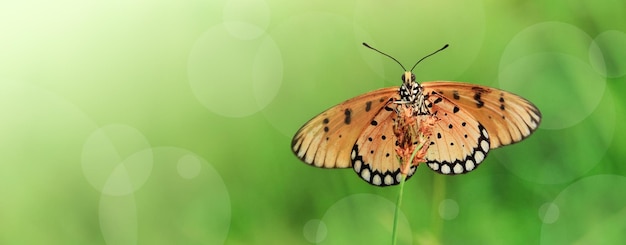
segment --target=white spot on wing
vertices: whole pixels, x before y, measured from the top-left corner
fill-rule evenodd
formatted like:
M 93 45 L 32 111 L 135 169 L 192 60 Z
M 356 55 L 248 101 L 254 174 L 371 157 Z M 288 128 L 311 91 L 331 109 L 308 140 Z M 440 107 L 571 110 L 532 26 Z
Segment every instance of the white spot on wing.
M 375 174 L 372 179 L 372 182 L 373 184 L 379 186 L 377 185 L 381 185 L 382 181 L 381 177 L 379 176 L 381 175 Z
M 479 151 L 476 151 L 474 157 L 474 158 L 476 161 L 476 163 L 479 163 L 483 161 L 485 156 L 483 152 Z
M 451 170 L 449 166 L 447 165 L 442 165 L 441 168 L 441 172 L 444 174 L 449 174 Z
M 459 174 L 463 172 L 463 166 L 460 166 L 462 165 L 457 163 L 453 168 L 453 170 L 455 174 Z
M 362 162 L 361 160 L 356 160 L 354 164 L 354 168 L 357 173 L 360 173 L 361 172 Z
M 366 168 L 361 171 L 361 177 L 367 181 L 370 182 L 370 170 L 367 168 Z
M 483 136 L 488 139 L 489 137 L 487 133 L 486 129 L 483 128 L 482 131 Z
M 489 150 L 489 144 L 486 140 L 482 140 L 484 141 L 481 141 L 480 145 L 481 145 L 483 151 L 486 152 Z
M 356 150 L 352 150 L 351 157 L 352 160 L 354 160 L 356 156 Z
M 433 162 L 434 163 L 429 163 L 429 167 L 434 170 L 439 170 L 439 166 L 438 164 Z
M 384 179 L 384 183 L 387 185 L 391 185 L 393 182 L 393 177 L 390 175 L 385 175 Z
M 471 160 L 467 160 L 465 163 L 465 167 L 467 171 L 472 171 L 475 167 L 475 166 L 474 162 L 470 159 Z

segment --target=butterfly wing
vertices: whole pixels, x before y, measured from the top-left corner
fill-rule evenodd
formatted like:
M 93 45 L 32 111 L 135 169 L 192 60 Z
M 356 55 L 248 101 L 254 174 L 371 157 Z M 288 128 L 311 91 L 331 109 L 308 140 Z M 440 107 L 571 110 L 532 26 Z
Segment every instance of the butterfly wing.
M 490 148 L 493 149 L 518 142 L 526 138 L 538 128 L 541 120 L 541 114 L 537 107 L 525 99 L 512 93 L 489 87 L 472 84 L 456 82 L 440 81 L 442 82 L 425 82 L 421 84 L 424 89 L 424 93 L 428 96 L 427 100 L 434 102 L 440 99 L 449 101 L 453 106 L 451 111 L 449 107 L 441 109 L 450 113 L 456 111 L 465 112 L 472 115 L 487 131 L 490 137 Z
M 535 131 L 539 124 L 541 116 L 540 112 L 533 104 L 517 95 L 508 92 L 493 88 L 458 82 L 425 82 L 420 85 L 423 87 L 427 106 L 432 114 L 436 115 L 439 120 L 435 124 L 426 158 L 428 167 L 442 174 L 461 174 L 474 170 L 485 158 L 491 149 L 521 141 Z
M 362 179 L 373 185 L 380 186 L 398 185 L 402 178 L 399 160 L 395 150 L 397 142 L 393 129 L 395 120 L 397 116 L 395 109 L 398 105 L 390 101 L 374 118 L 368 121 L 362 133 L 352 148 L 351 159 L 352 164 L 355 171 Z M 407 179 L 415 173 L 417 166 L 412 166 L 407 174 Z
M 323 112 L 309 121 L 301 128 L 297 132 L 292 140 L 292 149 L 296 156 L 305 162 L 316 167 L 333 168 L 346 168 L 352 166 L 352 161 L 351 155 L 353 147 L 359 137 L 363 132 L 366 126 L 370 125 L 372 120 L 388 103 L 391 98 L 398 96 L 398 87 L 391 87 L 377 90 L 355 97 L 339 104 Z

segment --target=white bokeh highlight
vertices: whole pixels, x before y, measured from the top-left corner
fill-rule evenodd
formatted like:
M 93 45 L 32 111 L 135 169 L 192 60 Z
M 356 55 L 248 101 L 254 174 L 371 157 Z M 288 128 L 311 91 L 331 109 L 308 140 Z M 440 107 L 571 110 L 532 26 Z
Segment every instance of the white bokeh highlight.
M 450 199 L 446 199 L 441 201 L 438 208 L 439 214 L 442 219 L 449 220 L 455 219 L 458 216 L 459 212 L 459 207 L 458 203 L 454 200 Z
M 326 237 L 328 233 L 328 229 L 326 225 L 322 220 L 317 219 L 313 219 L 311 220 L 310 220 L 304 225 L 303 230 L 303 234 L 306 240 L 312 243 L 319 243 L 323 241 Z
M 557 195 L 553 202 L 547 205 L 545 216 L 554 222 L 544 222 L 540 236 L 540 244 L 619 244 L 626 240 L 626 205 L 626 198 L 621 194 L 626 188 L 626 177 L 612 174 L 603 174 L 583 178 L 571 184 Z M 554 207 L 558 207 L 558 213 L 556 212 Z M 553 218 L 558 215 L 557 219 Z
M 186 179 L 191 179 L 196 177 L 200 173 L 201 167 L 201 163 L 198 158 L 192 155 L 186 155 L 182 157 L 181 157 L 177 165 L 177 169 L 180 176 Z
M 232 36 L 244 40 L 248 40 L 257 38 L 264 34 L 269 24 L 270 18 L 270 8 L 264 0 L 227 0 L 223 9 L 223 18 L 226 29 Z
M 147 180 L 152 170 L 153 162 L 153 156 L 150 145 L 143 135 L 136 129 L 126 125 L 118 124 L 112 124 L 100 128 L 94 131 L 84 142 L 81 161 L 84 175 L 92 186 L 104 194 L 118 196 L 123 195 L 127 195 L 139 189 Z
M 158 180 L 153 185 L 144 187 L 148 190 L 159 194 L 165 183 L 179 191 L 163 193 L 153 199 L 146 199 L 144 203 L 137 203 L 141 206 L 144 205 L 153 212 L 144 211 L 138 216 L 141 221 L 148 220 L 156 232 L 174 237 L 178 237 L 177 241 L 182 244 L 204 243 L 209 244 L 224 244 L 229 233 L 231 221 L 231 202 L 230 193 L 222 176 L 213 165 L 201 156 L 189 150 L 177 147 L 152 147 L 155 158 L 155 166 L 159 166 L 159 169 L 155 169 L 155 177 L 158 176 Z M 182 179 L 180 173 L 177 169 L 181 163 L 188 164 L 192 166 L 200 165 L 200 172 L 191 179 Z M 159 216 L 159 210 L 168 210 L 168 216 Z M 158 239 L 152 239 L 153 243 L 158 243 Z M 189 232 L 181 234 L 181 230 Z
M 197 39 L 188 57 L 188 77 L 191 88 L 198 101 L 210 111 L 222 116 L 235 118 L 249 116 L 263 109 L 273 100 L 281 86 L 283 73 L 283 64 L 280 50 L 272 38 L 267 35 L 251 40 L 243 40 L 230 34 L 225 24 L 219 24 L 210 28 Z
M 543 22 L 528 27 L 518 33 L 508 44 L 501 57 L 500 65 L 499 82 L 500 88 L 521 95 L 530 100 L 552 96 L 560 98 L 571 98 L 567 100 L 554 100 L 549 103 L 541 104 L 542 120 L 540 128 L 545 129 L 563 129 L 575 125 L 590 115 L 597 107 L 604 93 L 606 85 L 606 79 L 593 69 L 589 61 L 589 54 L 593 53 L 599 59 L 602 55 L 592 38 L 578 27 L 562 22 Z M 604 65 L 597 62 L 597 66 Z
M 539 217 L 542 221 L 542 222 L 547 224 L 551 224 L 557 221 L 558 220 L 560 211 L 557 205 L 551 202 L 547 202 L 549 203 L 544 203 L 539 209 L 538 214 L 539 212 Z
M 262 112 L 274 128 L 288 137 L 292 137 L 294 132 L 307 120 L 329 107 L 359 94 L 386 86 L 383 79 L 377 78 L 375 73 L 368 69 L 368 64 L 362 59 L 361 52 L 368 51 L 378 59 L 380 55 L 360 45 L 364 40 L 355 37 L 354 20 L 334 13 L 317 11 L 311 11 L 303 14 L 293 15 L 271 29 L 269 33 L 280 47 L 284 66 L 284 81 L 277 96 Z M 288 115 L 295 120 L 285 120 L 285 115 Z M 359 33 L 365 35 L 365 31 L 361 29 Z M 302 35 L 293 35 L 298 32 Z M 395 78 L 400 77 L 399 72 Z M 305 26 L 307 31 L 302 31 Z M 396 66 L 397 71 L 401 70 Z
M 598 106 L 604 93 L 606 79 L 592 69 L 589 64 L 573 56 L 560 53 L 537 53 L 525 56 L 510 63 L 500 71 L 499 79 L 503 88 L 512 90 L 527 97 L 542 94 L 548 96 L 558 94 L 559 98 L 572 98 L 567 100 L 552 100 L 552 103 L 545 103 L 541 104 L 542 121 L 540 125 L 541 129 L 562 129 L 571 127 L 579 123 L 591 114 Z
M 138 230 L 137 207 L 134 195 L 116 196 L 102 195 L 100 199 L 99 207 L 98 211 L 100 228 L 101 232 L 106 244 L 137 244 L 138 238 Z
M 339 200 L 328 209 L 321 220 L 327 226 L 328 234 L 326 238 L 319 244 L 387 244 L 390 242 L 393 226 L 393 220 L 395 209 L 395 204 L 387 199 L 377 195 L 371 194 L 354 194 Z M 398 244 L 412 244 L 413 240 L 411 228 L 409 223 L 402 210 L 398 217 L 398 223 L 397 238 Z
M 131 189 L 121 194 L 110 195 L 106 188 L 102 190 L 98 213 L 102 235 L 107 244 L 135 244 L 139 241 L 153 243 L 160 238 L 141 236 L 140 228 L 147 224 L 152 230 L 150 234 L 156 233 L 173 238 L 182 243 L 187 244 L 201 242 L 211 244 L 224 244 L 230 228 L 231 214 L 230 196 L 225 183 L 220 174 L 208 162 L 198 155 L 185 149 L 174 147 L 153 147 L 134 153 L 139 154 L 148 151 L 152 153 L 155 168 L 150 173 L 157 181 L 150 181 L 142 187 L 142 195 L 137 194 Z M 119 169 L 128 165 L 120 165 L 111 176 L 108 181 L 127 188 L 133 181 L 131 171 Z M 164 185 L 176 191 L 161 191 Z M 194 180 L 190 181 L 181 180 L 181 177 Z M 162 215 L 162 210 L 167 210 L 167 215 Z M 114 173 L 119 170 L 121 174 Z M 149 193 L 159 193 L 154 195 Z
M 612 78 L 622 77 L 622 76 L 626 75 L 626 56 L 626 33 L 618 30 L 610 30 L 601 33 L 597 36 L 595 38 L 589 53 L 592 66 L 596 71 L 605 76 Z M 602 54 L 600 57 L 597 52 L 593 52 L 593 47 L 594 45 L 599 47 Z

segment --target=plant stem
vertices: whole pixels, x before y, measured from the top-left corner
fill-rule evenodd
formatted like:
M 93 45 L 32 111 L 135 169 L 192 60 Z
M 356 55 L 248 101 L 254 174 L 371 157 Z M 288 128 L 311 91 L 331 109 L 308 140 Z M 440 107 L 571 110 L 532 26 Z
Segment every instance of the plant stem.
M 404 185 L 406 178 L 404 175 L 400 183 L 400 192 L 397 200 L 396 207 L 394 215 L 394 221 L 392 233 L 392 245 L 396 245 L 397 238 L 397 234 L 398 218 L 400 210 L 400 205 L 402 200 L 403 190 Z
M 397 230 L 399 219 L 398 220 L 400 209 L 403 193 L 403 189 L 405 181 L 406 181 L 407 175 L 403 175 L 403 178 L 401 179 L 400 186 L 400 190 L 397 201 L 394 216 L 394 220 L 392 234 L 392 245 L 396 245 L 397 239 Z M 423 146 L 423 142 L 422 141 L 415 149 L 412 153 L 410 158 L 408 162 L 406 163 L 407 165 L 412 164 L 415 157 L 417 153 Z M 401 168 L 408 167 L 410 166 L 404 166 L 401 162 Z

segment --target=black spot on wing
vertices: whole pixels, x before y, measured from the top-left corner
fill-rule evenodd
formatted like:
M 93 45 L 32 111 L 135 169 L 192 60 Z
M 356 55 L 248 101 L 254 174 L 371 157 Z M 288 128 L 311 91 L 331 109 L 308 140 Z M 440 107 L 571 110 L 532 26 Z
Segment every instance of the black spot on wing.
M 474 94 L 474 99 L 478 108 L 480 108 L 484 106 L 484 102 L 481 99 L 481 94 L 482 93 L 478 92 Z
M 460 98 L 459 94 L 457 90 L 454 90 L 453 93 L 453 97 L 455 100 L 459 100 Z
M 345 115 L 344 123 L 346 124 L 350 124 L 351 122 L 351 109 L 345 109 L 344 113 Z

